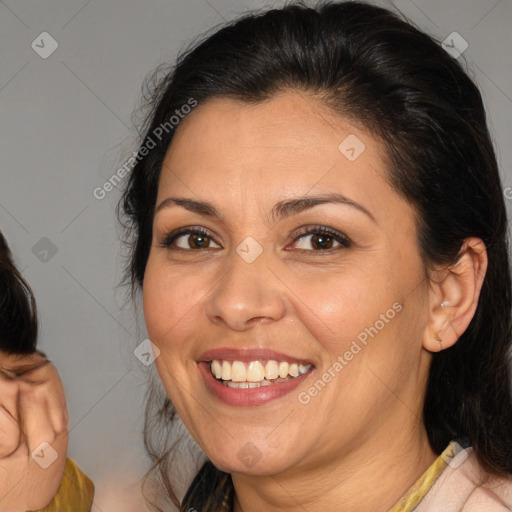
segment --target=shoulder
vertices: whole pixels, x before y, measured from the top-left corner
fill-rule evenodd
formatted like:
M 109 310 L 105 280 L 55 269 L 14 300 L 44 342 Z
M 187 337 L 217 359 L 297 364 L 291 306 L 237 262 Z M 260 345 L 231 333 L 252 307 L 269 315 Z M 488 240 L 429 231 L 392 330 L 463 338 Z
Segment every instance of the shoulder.
M 93 483 L 69 457 L 66 462 L 63 478 L 61 484 L 57 493 L 50 504 L 40 512 L 61 512 L 64 510 L 72 510 L 75 512 L 90 512 L 92 505 L 95 489 Z
M 453 458 L 449 460 L 448 464 L 415 510 L 415 512 L 430 512 L 442 510 L 446 512 L 508 512 L 512 510 L 512 475 L 501 477 L 490 475 L 482 468 L 472 448 L 468 447 L 459 451 Z
M 470 499 L 471 504 L 476 507 L 480 502 L 490 505 L 495 504 L 497 512 L 503 510 L 512 511 L 512 475 L 508 477 L 498 477 L 494 476 L 490 477 L 488 481 L 481 485 L 475 488 L 474 492 Z M 478 510 L 484 510 L 481 506 Z

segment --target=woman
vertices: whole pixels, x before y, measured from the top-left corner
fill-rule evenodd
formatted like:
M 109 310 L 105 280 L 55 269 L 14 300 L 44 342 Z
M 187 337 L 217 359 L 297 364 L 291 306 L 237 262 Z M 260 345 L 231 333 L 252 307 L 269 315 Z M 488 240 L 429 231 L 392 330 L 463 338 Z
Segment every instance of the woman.
M 181 510 L 246 512 L 304 510 L 411 511 L 504 511 L 512 508 L 512 404 L 509 380 L 511 305 L 506 216 L 499 175 L 480 93 L 460 65 L 436 41 L 385 9 L 358 2 L 322 3 L 314 8 L 297 5 L 246 16 L 224 27 L 186 52 L 155 88 L 135 165 L 120 205 L 133 249 L 128 270 L 135 292 L 141 291 L 148 334 L 157 350 L 155 364 L 167 396 L 153 415 L 154 393 L 148 399 L 146 443 L 166 493 Z M 180 504 L 169 476 L 174 449 L 168 442 L 179 417 L 207 457 Z
M 68 443 L 68 416 L 63 387 L 57 372 L 44 353 L 36 349 L 38 327 L 36 305 L 32 291 L 15 266 L 5 238 L 0 232 L 0 491 L 0 511 L 5 512 L 20 512 L 43 509 L 47 512 L 60 512 L 64 511 L 85 512 L 90 510 L 94 492 L 93 484 L 71 459 L 66 458 Z

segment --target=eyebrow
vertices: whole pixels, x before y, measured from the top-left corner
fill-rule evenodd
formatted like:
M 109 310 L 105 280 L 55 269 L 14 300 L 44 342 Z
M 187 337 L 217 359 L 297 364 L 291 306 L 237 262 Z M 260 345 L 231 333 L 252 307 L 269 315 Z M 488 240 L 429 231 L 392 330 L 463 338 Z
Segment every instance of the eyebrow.
M 337 193 L 329 193 L 327 194 L 312 196 L 305 196 L 277 202 L 273 207 L 271 213 L 272 220 L 275 221 L 300 213 L 315 206 L 323 204 L 343 204 L 355 208 L 369 217 L 377 225 L 377 221 L 370 211 L 360 204 L 347 197 Z M 155 209 L 155 214 L 165 208 L 173 206 L 180 206 L 194 213 L 211 217 L 219 220 L 224 221 L 223 217 L 214 205 L 206 201 L 197 200 L 181 197 L 168 197 L 161 202 Z

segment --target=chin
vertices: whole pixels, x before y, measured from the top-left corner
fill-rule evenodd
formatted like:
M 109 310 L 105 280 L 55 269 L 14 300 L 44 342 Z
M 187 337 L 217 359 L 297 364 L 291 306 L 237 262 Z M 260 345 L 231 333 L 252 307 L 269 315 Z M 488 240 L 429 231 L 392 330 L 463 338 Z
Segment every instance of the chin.
M 220 470 L 229 473 L 236 473 L 254 476 L 267 476 L 280 473 L 288 469 L 295 463 L 288 458 L 292 451 L 287 448 L 278 450 L 275 446 L 270 447 L 266 446 L 262 447 L 250 441 L 247 441 L 223 446 L 220 450 L 206 450 L 209 460 Z

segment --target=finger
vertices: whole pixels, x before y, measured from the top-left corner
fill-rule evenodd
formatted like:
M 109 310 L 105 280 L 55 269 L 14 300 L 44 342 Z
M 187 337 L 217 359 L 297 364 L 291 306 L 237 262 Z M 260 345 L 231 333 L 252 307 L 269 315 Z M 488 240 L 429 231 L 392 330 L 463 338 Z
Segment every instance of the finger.
M 47 389 L 43 386 L 37 385 L 33 386 L 22 382 L 20 385 L 20 409 L 21 429 L 24 434 L 26 443 L 31 455 L 37 447 L 43 442 L 47 442 L 51 445 L 54 441 L 56 435 L 52 425 L 51 419 L 48 413 L 47 404 Z
M 19 447 L 21 442 L 20 427 L 4 407 L 0 405 L 0 459 L 8 457 L 15 453 Z
M 12 380 L 16 378 L 16 374 L 13 372 L 9 370 L 3 369 L 5 368 L 0 367 L 0 378 L 3 380 Z
M 25 365 L 18 368 L 15 371 L 18 377 L 30 375 L 31 376 L 35 374 L 37 370 L 38 370 L 43 367 L 51 364 L 51 360 L 45 360 L 37 363 Z
M 51 361 L 39 355 L 35 354 L 29 356 L 19 357 L 15 359 L 11 359 L 7 362 L 3 362 L 3 369 L 7 371 L 10 375 L 14 374 L 16 376 L 27 376 L 30 378 L 37 374 L 39 369 L 51 364 Z
M 47 413 L 54 431 L 57 434 L 67 431 L 69 423 L 69 419 L 63 384 L 55 367 L 51 363 L 43 368 L 35 370 L 26 375 L 19 377 L 28 393 L 36 386 L 40 389 L 40 393 L 45 395 L 47 403 L 46 407 Z
M 19 383 L 15 381 L 6 381 L 0 380 L 0 457 L 7 457 L 16 451 L 21 441 L 21 434 L 19 422 L 18 407 Z
M 56 369 L 53 365 L 49 365 L 37 372 L 37 377 L 45 380 L 44 385 L 47 391 L 48 405 L 48 412 L 52 422 L 55 432 L 58 433 L 68 429 L 69 419 L 64 388 L 61 379 Z
M 13 419 L 17 423 L 19 423 L 18 405 L 19 393 L 19 382 L 16 380 L 8 380 L 0 379 L 0 404 Z
M 57 435 L 68 430 L 69 426 L 69 418 L 63 386 L 53 382 L 48 385 L 48 413 L 51 419 L 52 426 Z

